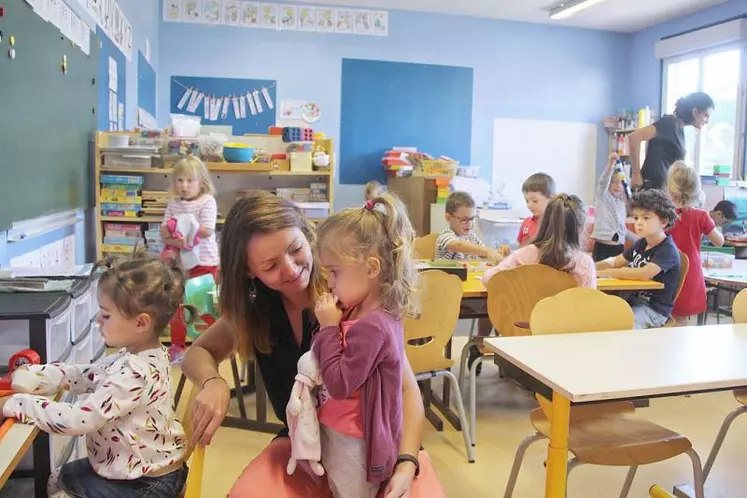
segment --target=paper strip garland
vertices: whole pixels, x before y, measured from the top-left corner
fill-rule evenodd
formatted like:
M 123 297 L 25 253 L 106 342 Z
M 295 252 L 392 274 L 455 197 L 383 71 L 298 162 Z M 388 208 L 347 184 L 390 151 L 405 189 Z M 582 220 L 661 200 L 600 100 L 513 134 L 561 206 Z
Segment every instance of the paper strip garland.
M 176 107 L 189 113 L 196 113 L 203 103 L 203 113 L 205 121 L 217 121 L 219 118 L 223 120 L 228 119 L 231 110 L 235 119 L 246 119 L 248 103 L 250 115 L 256 115 L 264 112 L 264 104 L 269 109 L 275 109 L 274 104 L 268 88 L 256 89 L 238 96 L 234 95 L 220 97 L 208 96 L 197 88 L 187 87 L 178 81 L 174 80 L 177 85 L 182 86 L 185 90 Z

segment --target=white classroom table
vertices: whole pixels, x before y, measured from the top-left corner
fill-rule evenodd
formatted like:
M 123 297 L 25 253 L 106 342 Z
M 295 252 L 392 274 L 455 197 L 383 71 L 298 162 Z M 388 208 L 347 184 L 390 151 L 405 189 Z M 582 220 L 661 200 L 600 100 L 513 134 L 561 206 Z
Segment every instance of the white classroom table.
M 691 327 L 654 329 L 631 331 L 498 338 L 485 338 L 485 344 L 498 355 L 526 373 L 552 394 L 551 440 L 548 446 L 545 498 L 565 498 L 570 405 L 609 400 L 637 399 L 733 389 L 747 386 L 747 325 L 728 324 Z
M 0 439 L 0 489 L 4 486 L 13 471 L 31 446 L 39 431 L 36 426 L 16 422 L 9 430 L 7 434 Z

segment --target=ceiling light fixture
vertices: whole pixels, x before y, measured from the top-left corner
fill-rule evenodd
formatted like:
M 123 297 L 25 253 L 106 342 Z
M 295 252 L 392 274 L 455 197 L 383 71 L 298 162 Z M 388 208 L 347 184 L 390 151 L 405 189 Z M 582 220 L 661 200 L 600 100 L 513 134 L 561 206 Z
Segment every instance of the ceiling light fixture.
M 550 10 L 550 18 L 556 20 L 565 19 L 570 17 L 581 11 L 603 2 L 605 0 L 568 0 Z

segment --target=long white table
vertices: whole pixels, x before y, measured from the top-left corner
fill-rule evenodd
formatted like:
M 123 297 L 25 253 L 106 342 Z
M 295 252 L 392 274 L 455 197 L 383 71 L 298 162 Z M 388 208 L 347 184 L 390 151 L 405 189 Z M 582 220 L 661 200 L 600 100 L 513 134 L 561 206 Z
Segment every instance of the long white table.
M 485 338 L 485 344 L 499 356 L 522 370 L 552 393 L 551 439 L 548 448 L 545 498 L 565 498 L 570 405 L 610 400 L 637 399 L 733 389 L 747 386 L 747 325 L 728 325 L 707 326 L 580 334 L 498 338 Z

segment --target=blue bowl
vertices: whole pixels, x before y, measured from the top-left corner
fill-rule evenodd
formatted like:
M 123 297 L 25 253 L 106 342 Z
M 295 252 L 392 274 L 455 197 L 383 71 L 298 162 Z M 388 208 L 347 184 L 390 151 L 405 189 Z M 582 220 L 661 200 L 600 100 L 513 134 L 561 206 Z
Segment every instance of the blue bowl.
M 254 153 L 254 149 L 249 147 L 240 147 L 224 146 L 223 150 L 223 154 L 224 158 L 227 162 L 234 163 L 250 163 L 253 159 Z

